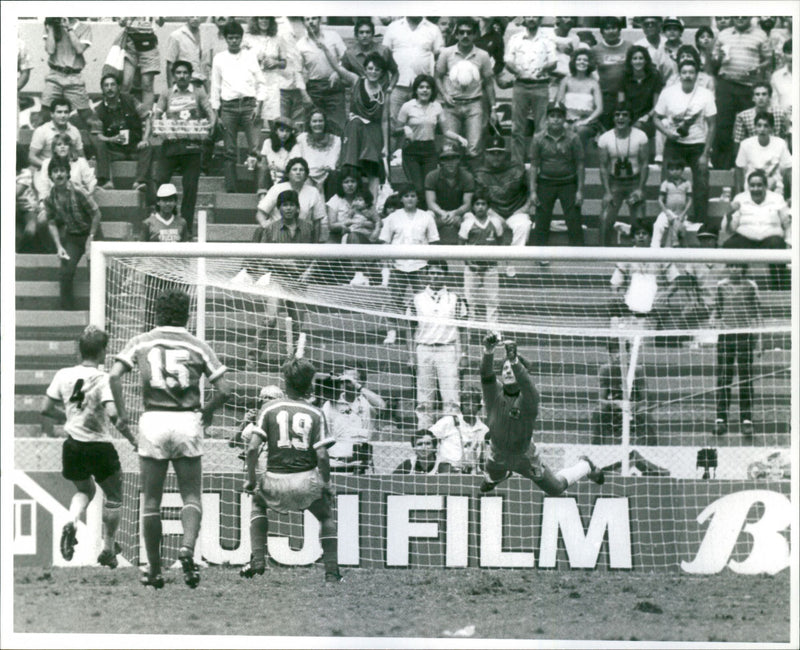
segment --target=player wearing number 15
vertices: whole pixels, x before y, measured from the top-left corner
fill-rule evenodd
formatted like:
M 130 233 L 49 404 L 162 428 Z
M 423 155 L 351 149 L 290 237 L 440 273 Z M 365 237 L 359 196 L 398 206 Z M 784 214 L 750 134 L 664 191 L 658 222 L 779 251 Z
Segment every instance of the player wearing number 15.
M 142 527 L 149 568 L 142 578 L 142 584 L 160 588 L 164 585 L 161 569 L 160 549 L 162 532 L 160 508 L 165 478 L 170 460 L 175 471 L 183 505 L 181 512 L 183 535 L 178 557 L 182 565 L 186 584 L 193 589 L 199 582 L 199 573 L 193 558 L 202 515 L 202 444 L 204 428 L 211 424 L 214 411 L 224 403 L 230 394 L 228 383 L 223 376 L 227 369 L 209 346 L 186 330 L 189 316 L 189 296 L 183 291 L 169 290 L 160 294 L 156 301 L 156 328 L 131 339 L 117 357 L 110 374 L 111 389 L 121 419 L 127 420 L 121 378 L 136 365 L 140 371 L 144 409 L 139 421 L 139 451 L 144 500 Z M 201 408 L 201 378 L 204 374 L 214 387 L 213 397 Z
M 264 573 L 266 544 L 268 528 L 267 507 L 280 512 L 309 510 L 320 522 L 320 537 L 326 582 L 340 582 L 342 578 L 339 572 L 336 528 L 332 514 L 332 494 L 329 488 L 330 468 L 328 449 L 335 441 L 329 434 L 325 417 L 321 410 L 305 401 L 312 389 L 315 372 L 314 366 L 305 358 L 292 358 L 284 364 L 283 369 L 287 399 L 272 400 L 261 408 L 247 449 L 246 458 L 247 477 L 243 489 L 253 495 L 250 523 L 251 561 L 239 572 L 242 577 L 250 578 Z M 256 470 L 260 449 L 266 440 L 267 464 L 266 472 L 257 480 Z

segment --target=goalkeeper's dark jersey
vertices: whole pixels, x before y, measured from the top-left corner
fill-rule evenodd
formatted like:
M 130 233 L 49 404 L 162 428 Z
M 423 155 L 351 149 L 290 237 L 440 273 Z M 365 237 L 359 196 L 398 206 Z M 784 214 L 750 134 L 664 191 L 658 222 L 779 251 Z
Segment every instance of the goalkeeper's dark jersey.
M 326 420 L 322 411 L 306 402 L 288 399 L 274 400 L 263 406 L 257 418 L 255 433 L 267 441 L 267 471 L 277 473 L 293 473 L 311 470 L 317 466 L 317 449 L 322 446 L 328 446 L 335 441 L 329 436 Z
M 531 442 L 533 426 L 538 413 L 538 395 L 528 372 L 519 361 L 511 365 L 520 389 L 519 393 L 513 396 L 505 394 L 502 384 L 496 377 L 493 367 L 493 355 L 485 355 L 481 370 L 481 380 L 491 448 L 495 451 L 504 454 L 525 453 Z

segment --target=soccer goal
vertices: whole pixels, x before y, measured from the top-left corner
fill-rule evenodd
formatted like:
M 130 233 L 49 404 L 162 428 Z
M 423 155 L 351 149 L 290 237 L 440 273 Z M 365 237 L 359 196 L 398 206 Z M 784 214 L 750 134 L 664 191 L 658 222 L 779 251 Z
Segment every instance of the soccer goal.
M 317 366 L 316 403 L 350 414 L 344 389 L 353 382 L 379 396 L 366 420 L 369 440 L 346 449 L 334 477 L 341 563 L 346 566 L 604 567 L 713 573 L 730 561 L 765 568 L 749 556 L 751 546 L 735 537 L 722 561 L 703 549 L 706 534 L 723 515 L 721 501 L 763 491 L 758 512 L 784 513 L 789 494 L 792 418 L 792 293 L 788 285 L 790 252 L 689 249 L 422 247 L 316 245 L 162 244 L 93 243 L 91 277 L 91 321 L 109 331 L 111 358 L 131 336 L 155 326 L 154 298 L 164 288 L 183 287 L 194 300 L 189 329 L 211 345 L 228 368 L 234 394 L 207 432 L 203 534 L 198 552 L 209 563 L 247 562 L 249 497 L 240 492 L 243 474 L 237 435 L 264 386 L 282 386 L 279 368 L 288 355 L 300 352 Z M 539 392 L 539 412 L 532 436 L 541 459 L 555 471 L 587 455 L 608 475 L 604 487 L 580 482 L 559 498 L 547 498 L 528 480 L 514 477 L 486 496 L 478 496 L 485 448 L 481 433 L 437 390 L 422 410 L 416 333 L 422 326 L 458 330 L 456 363 L 461 401 L 480 389 L 481 339 L 490 331 L 516 342 Z M 403 273 L 394 263 L 406 260 L 446 260 L 445 287 L 465 300 L 465 307 L 445 317 L 414 316 L 413 289 L 425 289 L 425 274 Z M 279 565 L 309 565 L 320 555 L 312 516 L 280 515 L 270 530 L 269 556 Z M 135 458 L 125 457 L 127 476 L 125 535 L 129 560 L 137 555 L 139 509 Z M 178 531 L 177 494 L 165 495 L 165 557 L 173 553 Z M 139 416 L 138 374 L 133 372 L 125 387 L 133 421 Z M 413 447 L 433 421 L 435 453 Z M 334 434 L 347 437 L 347 418 Z M 498 371 L 504 356 L 499 348 L 495 360 Z M 444 464 L 443 453 L 459 457 Z M 451 415 L 453 426 L 437 423 Z

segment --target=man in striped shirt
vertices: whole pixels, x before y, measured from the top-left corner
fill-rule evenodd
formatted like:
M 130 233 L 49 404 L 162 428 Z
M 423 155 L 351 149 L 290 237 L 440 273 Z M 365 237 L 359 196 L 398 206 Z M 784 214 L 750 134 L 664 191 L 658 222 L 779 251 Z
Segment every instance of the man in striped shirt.
M 178 556 L 181 563 L 186 584 L 194 589 L 200 581 L 198 569 L 194 561 L 194 549 L 202 517 L 202 444 L 205 427 L 211 424 L 214 412 L 229 398 L 230 389 L 224 374 L 227 370 L 207 344 L 187 331 L 190 301 L 189 295 L 182 291 L 172 290 L 161 293 L 156 302 L 157 327 L 131 339 L 118 355 L 110 374 L 110 385 L 120 420 L 126 424 L 128 417 L 120 379 L 137 365 L 141 381 L 144 412 L 139 419 L 139 453 L 144 499 L 142 525 L 149 570 L 141 577 L 141 584 L 159 589 L 165 585 L 161 571 L 161 500 L 168 467 L 172 461 L 183 502 L 181 513 L 183 536 Z M 205 375 L 215 390 L 212 398 L 201 406 L 201 379 Z
M 580 479 L 587 477 L 599 485 L 605 481 L 603 471 L 596 468 L 589 458 L 584 456 L 574 465 L 554 473 L 541 461 L 531 440 L 533 426 L 538 413 L 538 394 L 528 371 L 527 365 L 517 354 L 517 344 L 511 340 L 504 343 L 506 354 L 500 380 L 496 378 L 494 367 L 494 350 L 499 341 L 496 334 L 489 334 L 483 339 L 484 349 L 480 370 L 481 383 L 489 431 L 490 449 L 485 465 L 485 478 L 480 487 L 480 492 L 488 493 L 514 473 L 527 477 L 550 496 L 558 496 Z
M 758 112 L 765 112 L 773 115 L 774 121 L 773 135 L 785 139 L 790 145 L 791 111 L 772 103 L 773 88 L 768 82 L 760 82 L 753 85 L 753 107 L 745 110 L 736 115 L 733 134 L 733 140 L 738 146 L 745 139 L 756 136 L 755 118 Z

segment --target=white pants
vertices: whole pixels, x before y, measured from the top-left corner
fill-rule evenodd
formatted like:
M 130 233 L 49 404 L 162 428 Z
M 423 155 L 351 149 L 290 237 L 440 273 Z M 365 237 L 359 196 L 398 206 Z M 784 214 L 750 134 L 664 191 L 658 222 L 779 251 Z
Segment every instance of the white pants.
M 458 346 L 454 343 L 446 345 L 430 345 L 418 344 L 416 349 L 417 355 L 417 367 L 416 371 L 417 387 L 417 405 L 418 427 L 422 429 L 432 426 L 435 421 L 434 414 L 434 407 L 437 384 L 442 400 L 444 414 L 453 413 L 460 408 Z
M 468 305 L 469 315 L 470 320 L 477 320 L 477 309 L 479 305 L 485 305 L 485 321 L 490 322 L 496 322 L 499 302 L 499 274 L 497 265 L 493 264 L 481 271 L 471 269 L 467 263 L 464 268 L 464 295 Z
M 532 226 L 530 216 L 526 213 L 520 212 L 508 217 L 505 221 L 512 233 L 511 246 L 526 246 Z

